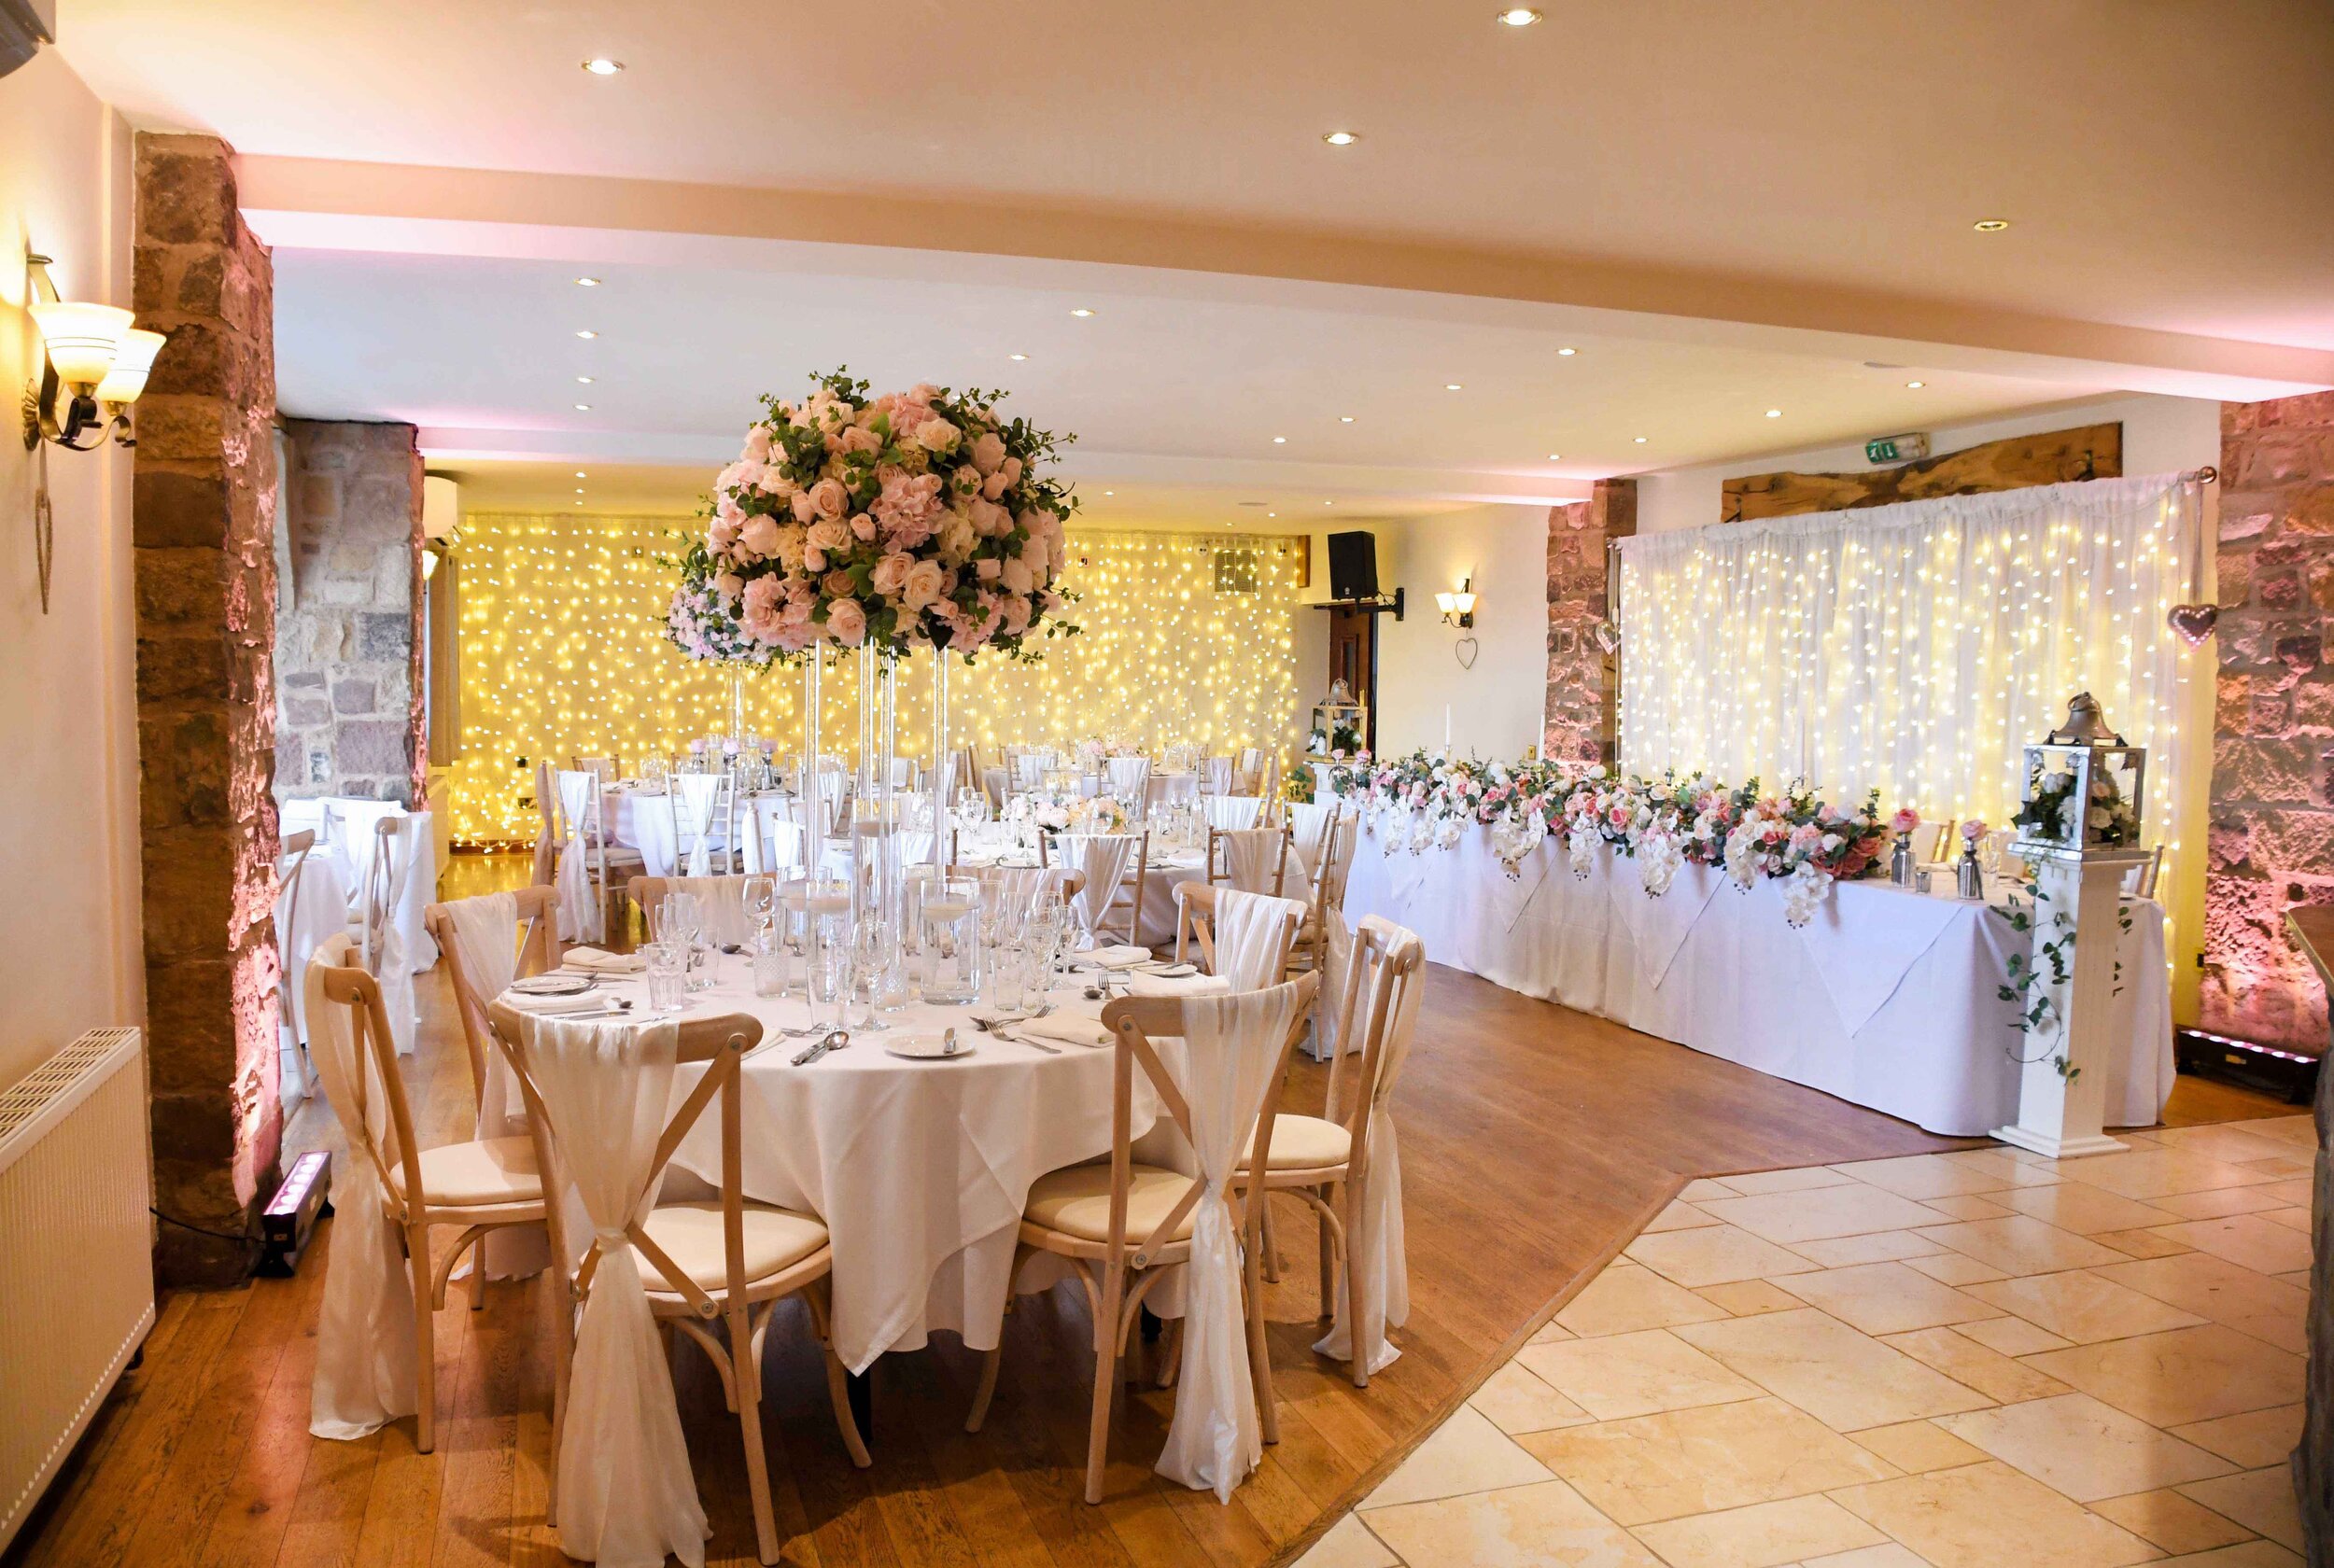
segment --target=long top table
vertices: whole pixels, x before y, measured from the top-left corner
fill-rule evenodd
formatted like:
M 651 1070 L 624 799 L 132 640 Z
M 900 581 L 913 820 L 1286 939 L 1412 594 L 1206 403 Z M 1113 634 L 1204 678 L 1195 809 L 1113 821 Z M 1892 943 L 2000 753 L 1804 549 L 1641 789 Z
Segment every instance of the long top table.
M 1378 913 L 1419 932 L 1428 959 L 1879 1110 L 1944 1135 L 1978 1136 L 2016 1120 L 2022 1035 L 2014 1005 L 1998 998 L 2010 954 L 2028 952 L 2031 940 L 1981 902 L 1919 894 L 1879 880 L 1841 883 L 1807 927 L 1790 927 L 1774 881 L 1745 891 L 1718 868 L 1685 865 L 1663 896 L 1644 892 L 1635 862 L 1600 845 L 1587 877 L 1575 876 L 1562 838 L 1543 840 L 1511 876 L 1490 847 L 1488 830 L 1470 825 L 1452 849 L 1393 847 L 1364 826 L 1343 906 L 1350 921 Z M 2109 1126 L 2146 1126 L 2157 1120 L 2175 1077 L 2162 910 L 2151 901 L 2133 900 L 2130 930 L 2122 934 L 2106 1098 Z

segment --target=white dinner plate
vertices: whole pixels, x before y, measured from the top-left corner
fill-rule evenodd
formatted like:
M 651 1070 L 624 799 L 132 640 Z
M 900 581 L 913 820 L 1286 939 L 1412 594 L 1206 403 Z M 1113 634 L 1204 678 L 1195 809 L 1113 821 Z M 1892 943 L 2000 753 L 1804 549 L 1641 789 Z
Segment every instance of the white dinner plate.
M 592 987 L 593 980 L 589 975 L 555 973 L 513 981 L 509 989 L 513 992 L 529 996 L 555 997 L 578 995 Z
M 973 1054 L 973 1047 L 961 1035 L 956 1038 L 952 1051 L 947 1048 L 949 1042 L 942 1035 L 912 1035 L 883 1043 L 884 1051 L 893 1056 L 913 1060 L 954 1060 Z

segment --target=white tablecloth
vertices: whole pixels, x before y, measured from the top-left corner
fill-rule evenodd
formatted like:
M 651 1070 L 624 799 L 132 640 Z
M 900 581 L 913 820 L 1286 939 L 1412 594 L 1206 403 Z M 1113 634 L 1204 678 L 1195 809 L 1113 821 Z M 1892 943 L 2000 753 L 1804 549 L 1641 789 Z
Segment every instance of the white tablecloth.
M 307 829 L 319 834 L 309 862 L 328 861 L 342 881 L 345 919 L 360 918 L 366 876 L 377 843 L 376 825 L 386 816 L 411 816 L 412 830 L 402 837 L 415 860 L 404 878 L 391 919 L 401 934 L 412 973 L 420 973 L 435 964 L 438 951 L 423 922 L 426 906 L 436 899 L 440 871 L 432 812 L 411 811 L 395 802 L 343 797 L 290 799 L 279 805 L 279 829 L 286 833 Z M 303 892 L 302 923 L 308 913 Z
M 964 1012 L 913 1005 L 893 1015 L 889 1031 L 855 1034 L 849 1047 L 799 1069 L 790 1061 L 807 1042 L 776 1035 L 780 1026 L 803 1027 L 809 1017 L 801 1001 L 755 998 L 744 958 L 717 957 L 713 987 L 693 999 L 693 1011 L 749 1013 L 763 1020 L 770 1042 L 743 1064 L 742 1184 L 749 1197 L 818 1213 L 832 1231 L 836 1352 L 855 1372 L 887 1351 L 920 1349 L 932 1330 L 956 1331 L 975 1350 L 997 1344 L 1018 1226 L 1030 1185 L 1044 1173 L 1109 1153 L 1113 1052 L 1063 1043 L 1058 1056 L 974 1032 Z M 951 1024 L 972 1053 L 959 1061 L 910 1061 L 886 1054 L 881 1043 Z M 682 1144 L 674 1163 L 710 1183 L 720 1177 L 719 1117 L 708 1113 Z M 1188 1160 L 1171 1121 L 1138 1148 L 1138 1158 L 1183 1166 Z M 1159 1119 L 1157 1101 L 1137 1075 L 1132 1125 L 1139 1135 Z M 1102 1004 L 1065 987 L 1052 994 L 1059 1011 L 1098 1017 Z M 1033 1263 L 1021 1284 L 1031 1290 L 1060 1277 Z M 678 1098 L 696 1083 L 695 1071 L 684 1067 L 673 1088 Z M 612 984 L 614 995 L 643 996 L 639 981 Z
M 1978 902 L 1922 895 L 1878 880 L 1840 884 L 1808 927 L 1789 927 L 1775 883 L 1742 891 L 1717 868 L 1685 866 L 1661 898 L 1644 893 L 1635 862 L 1601 846 L 1590 876 L 1576 878 L 1561 839 L 1543 841 L 1511 879 L 1489 846 L 1487 830 L 1470 826 L 1454 849 L 1391 850 L 1367 830 L 1360 835 L 1343 907 L 1350 921 L 1379 913 L 1420 933 L 1428 959 L 1821 1090 L 1948 1135 L 1979 1136 L 2016 1120 L 2022 1037 L 2014 1006 L 1997 997 L 2009 954 L 2028 952 L 2030 939 Z M 2157 1121 L 2175 1078 L 2161 906 L 2135 899 L 2130 930 L 2122 936 L 2105 1103 L 2108 1126 L 2145 1126 Z
M 306 1043 L 304 1021 L 299 1015 L 307 967 L 316 949 L 328 939 L 347 930 L 350 897 L 333 859 L 314 850 L 302 860 L 297 875 L 281 883 L 274 905 L 276 941 L 283 968 L 282 1023 L 296 1043 Z

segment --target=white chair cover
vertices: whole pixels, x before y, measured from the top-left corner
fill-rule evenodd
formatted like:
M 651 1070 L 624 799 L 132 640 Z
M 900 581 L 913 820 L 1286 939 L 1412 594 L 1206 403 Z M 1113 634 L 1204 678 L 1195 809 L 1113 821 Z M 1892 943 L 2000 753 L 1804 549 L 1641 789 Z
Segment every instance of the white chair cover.
M 1229 756 L 1210 756 L 1202 759 L 1198 766 L 1201 792 L 1206 796 L 1222 796 L 1230 793 L 1233 772 L 1233 759 Z
M 1253 893 L 1273 893 L 1276 874 L 1281 870 L 1283 837 L 1280 829 L 1253 828 L 1219 833 L 1219 841 L 1223 844 L 1228 881 L 1232 888 Z
M 710 842 L 724 775 L 710 773 L 674 774 L 668 783 L 671 808 L 675 815 L 677 871 L 684 869 L 688 876 L 704 876 L 710 874 Z M 688 850 L 685 861 L 681 859 L 681 839 L 688 839 Z
M 1022 751 L 1010 754 L 1008 758 L 1010 787 L 1015 793 L 1042 787 L 1046 771 L 1050 764 L 1049 754 Z
M 453 901 L 443 905 L 452 923 L 452 942 L 464 976 L 482 1004 L 490 1004 L 516 977 L 519 926 L 515 895 L 507 891 Z M 525 1135 L 527 1131 L 523 1095 L 513 1071 L 499 1049 L 490 1048 L 485 1056 L 475 1137 L 481 1140 Z M 540 1272 L 550 1261 L 548 1232 L 543 1227 L 510 1225 L 494 1228 L 485 1239 L 485 1269 L 489 1279 L 525 1278 Z M 467 1261 L 457 1268 L 457 1276 L 469 1272 Z
M 793 802 L 750 801 L 741 816 L 741 867 L 747 872 L 772 872 L 798 868 L 804 864 L 807 833 L 802 823 L 792 817 Z
M 1260 796 L 1240 796 L 1226 794 L 1212 794 L 1202 797 L 1202 804 L 1208 824 L 1221 831 L 1242 831 L 1258 826 L 1264 803 Z
M 1132 809 L 1139 811 L 1145 802 L 1146 786 L 1151 773 L 1150 760 L 1144 756 L 1118 756 L 1106 758 L 1104 766 L 1111 794 Z
M 1084 873 L 1087 882 L 1071 906 L 1081 930 L 1090 938 L 1099 929 L 1118 891 L 1138 841 L 1135 835 L 1062 833 L 1057 840 L 1065 862 Z
M 1282 983 L 1287 951 L 1286 933 L 1292 931 L 1306 908 L 1301 902 L 1236 889 L 1224 889 L 1217 893 L 1215 937 L 1216 973 L 1224 977 L 1233 991 L 1260 990 Z
M 1335 1360 L 1353 1361 L 1356 1333 L 1372 1375 L 1398 1360 L 1401 1352 L 1386 1339 L 1385 1330 L 1406 1323 L 1410 1308 L 1399 1147 L 1390 1102 L 1394 1085 L 1411 1046 L 1418 1010 L 1425 988 L 1423 972 L 1414 972 L 1394 1000 L 1368 1120 L 1367 1169 L 1356 1217 L 1356 1232 L 1347 1238 L 1359 1262 L 1362 1296 L 1358 1312 L 1353 1311 L 1344 1277 L 1339 1279 L 1334 1323 L 1329 1333 L 1315 1346 L 1315 1351 Z M 1420 943 L 1416 934 L 1372 916 L 1364 922 L 1394 934 L 1387 957 Z
M 752 926 L 743 903 L 745 876 L 740 875 L 673 877 L 667 880 L 665 892 L 692 894 L 697 898 L 704 912 L 708 937 L 717 945 L 743 945 L 752 936 Z M 653 923 L 658 913 L 653 909 L 646 913 Z
M 591 851 L 584 830 L 598 787 L 597 776 L 589 772 L 558 771 L 555 781 L 566 839 L 558 847 L 555 878 L 558 935 L 565 942 L 604 941 L 601 900 L 596 896 L 592 878 Z
M 414 1054 L 417 1012 L 410 948 L 398 917 L 419 843 L 410 822 L 384 842 L 376 831 L 367 830 L 374 844 L 368 862 L 364 926 L 368 932 L 377 925 L 381 933 L 379 952 L 371 956 L 398 1055 Z M 377 863 L 385 851 L 389 857 L 386 867 Z M 395 815 L 405 816 L 401 808 L 395 808 Z
M 352 945 L 344 933 L 327 940 L 308 967 L 303 985 L 304 1015 L 310 1025 L 310 1054 L 325 1094 L 343 1124 L 350 1153 L 337 1175 L 334 1211 L 312 1380 L 310 1433 L 318 1437 L 354 1440 L 417 1409 L 415 1323 L 406 1264 L 397 1230 L 385 1211 L 380 1161 L 396 1157 L 385 1086 L 369 1056 L 359 1059 L 347 1007 L 326 1001 L 322 987 L 323 970 L 340 965 Z
M 1290 802 L 1287 807 L 1292 834 L 1292 848 L 1309 877 L 1314 874 L 1331 822 L 1338 810 L 1338 803 L 1332 802 Z
M 1239 1240 L 1234 1217 L 1225 1199 L 1230 1173 L 1254 1131 L 1266 1091 L 1295 1015 L 1295 987 L 1277 986 L 1270 989 L 1196 999 L 1184 1005 L 1184 1041 L 1161 1048 L 1161 1060 L 1178 1072 L 1191 1115 L 1193 1155 L 1202 1192 L 1195 1207 L 1187 1285 L 1183 1354 L 1174 1414 L 1157 1472 L 1196 1490 L 1213 1491 L 1222 1502 L 1260 1461 L 1262 1446 L 1245 1332 Z
M 635 1248 L 625 1229 L 653 1202 L 654 1155 L 671 1098 L 678 1034 L 672 1022 L 612 1025 L 529 1016 L 528 1062 L 570 1175 L 598 1241 L 601 1254 L 578 1322 L 563 1429 L 555 1521 L 563 1553 L 609 1568 L 661 1568 L 668 1552 L 694 1568 L 702 1568 L 708 1524 L 696 1487 L 663 1346 L 653 1318 Z

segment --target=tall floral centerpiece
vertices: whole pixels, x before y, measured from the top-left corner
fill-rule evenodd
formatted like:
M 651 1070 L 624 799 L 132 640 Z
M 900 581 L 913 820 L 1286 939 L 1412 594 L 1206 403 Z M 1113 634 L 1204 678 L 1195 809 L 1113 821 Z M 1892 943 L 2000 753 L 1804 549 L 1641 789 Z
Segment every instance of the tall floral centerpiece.
M 887 840 L 893 817 L 892 695 L 897 660 L 918 650 L 933 650 L 932 858 L 946 858 L 950 776 L 947 692 L 949 654 L 1036 660 L 1039 640 L 1076 634 L 1056 582 L 1068 554 L 1063 527 L 1077 505 L 1067 483 L 1051 471 L 1063 439 L 996 411 L 1004 393 L 921 384 L 904 392 L 871 393 L 867 383 L 839 370 L 818 377 L 801 400 L 767 396 L 737 459 L 716 476 L 703 538 L 684 559 L 671 614 L 677 642 L 683 625 L 707 647 L 744 650 L 741 662 L 841 648 L 858 651 L 861 691 L 860 799 Z M 806 747 L 810 768 L 818 766 L 815 738 Z M 806 720 L 815 736 L 816 707 Z

